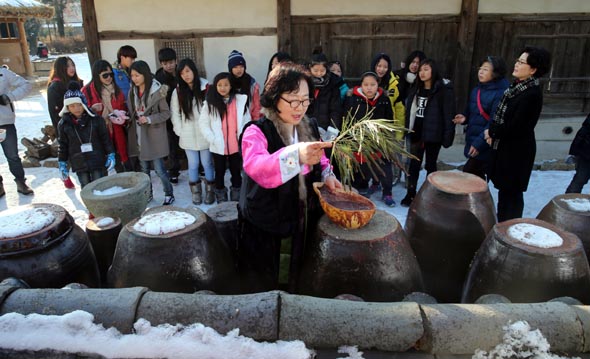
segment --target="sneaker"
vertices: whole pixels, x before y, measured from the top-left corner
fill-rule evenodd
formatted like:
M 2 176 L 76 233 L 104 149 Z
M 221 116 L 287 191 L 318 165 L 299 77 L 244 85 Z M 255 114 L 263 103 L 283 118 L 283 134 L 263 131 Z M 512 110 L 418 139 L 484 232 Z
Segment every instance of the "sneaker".
M 172 184 L 177 184 L 178 182 L 178 176 L 170 176 L 170 178 L 169 179 Z
M 75 189 L 75 185 L 74 184 L 70 178 L 71 177 L 68 177 L 64 180 L 63 180 L 65 188 L 70 189 Z
M 377 192 L 381 190 L 382 189 L 380 183 L 376 183 L 378 184 L 372 184 L 368 189 L 367 193 L 367 197 L 370 197 L 372 194 Z
M 386 195 L 382 197 L 382 200 L 385 204 L 386 205 L 390 207 L 394 207 L 396 206 L 396 202 L 395 201 L 391 195 Z
M 165 196 L 165 198 L 163 204 L 164 206 L 169 205 L 171 205 L 175 200 L 175 199 L 173 195 L 169 196 Z

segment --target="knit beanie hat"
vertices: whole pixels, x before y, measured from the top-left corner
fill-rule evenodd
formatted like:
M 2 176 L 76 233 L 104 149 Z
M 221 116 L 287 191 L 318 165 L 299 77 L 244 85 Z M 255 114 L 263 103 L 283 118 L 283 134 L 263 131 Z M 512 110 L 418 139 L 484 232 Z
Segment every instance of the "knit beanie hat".
M 84 109 L 89 115 L 94 117 L 96 115 L 88 109 L 87 104 L 87 100 L 83 93 L 81 92 L 80 88 L 80 84 L 76 81 L 71 81 L 68 86 L 68 90 L 64 93 L 64 105 L 59 114 L 59 116 L 63 116 L 64 114 L 69 112 L 67 106 L 71 104 L 78 103 L 82 105 Z
M 242 53 L 236 50 L 233 50 L 228 57 L 228 69 L 231 74 L 231 71 L 235 66 L 242 65 L 246 68 L 246 62 L 244 58 Z

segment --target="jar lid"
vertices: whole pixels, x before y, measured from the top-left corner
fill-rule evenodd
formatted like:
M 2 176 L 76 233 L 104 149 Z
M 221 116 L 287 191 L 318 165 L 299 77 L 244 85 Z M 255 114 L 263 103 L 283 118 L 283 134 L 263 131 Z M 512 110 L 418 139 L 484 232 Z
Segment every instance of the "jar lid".
M 5 254 L 11 254 L 43 248 L 56 240 L 64 237 L 71 229 L 74 224 L 73 219 L 63 207 L 52 204 L 37 203 L 29 205 L 21 206 L 0 213 L 0 225 L 3 229 L 0 238 L 0 255 Z

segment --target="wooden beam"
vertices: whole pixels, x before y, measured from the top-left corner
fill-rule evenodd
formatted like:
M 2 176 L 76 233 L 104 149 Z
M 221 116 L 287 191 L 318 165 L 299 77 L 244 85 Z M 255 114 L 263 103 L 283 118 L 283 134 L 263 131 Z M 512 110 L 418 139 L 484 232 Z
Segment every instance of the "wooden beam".
M 453 22 L 458 22 L 458 15 L 442 14 L 440 15 L 361 15 L 339 16 L 341 15 L 329 16 L 291 16 L 291 23 L 296 25 L 307 24 L 332 23 L 348 23 L 371 22 Z
M 459 27 L 457 37 L 457 49 L 454 72 L 453 75 L 457 109 L 464 109 L 467 102 L 469 93 L 469 79 L 473 56 L 478 18 L 478 8 L 479 0 L 462 0 Z
M 291 53 L 291 0 L 277 0 L 277 30 L 278 50 L 284 52 Z
M 518 34 L 520 35 L 515 35 L 515 38 L 534 39 L 577 39 L 590 38 L 590 34 L 544 34 L 546 35 L 540 34 Z
M 415 39 L 419 36 L 416 34 L 368 34 L 366 35 L 334 35 L 330 36 L 331 40 L 337 39 L 338 40 L 396 40 L 411 39 Z
M 29 51 L 29 47 L 26 38 L 26 34 L 24 26 L 24 19 L 18 19 L 17 22 L 21 52 L 25 68 L 26 76 L 33 76 L 33 68 L 30 60 Z
M 230 37 L 253 36 L 269 36 L 277 34 L 277 28 L 227 28 L 223 29 L 194 29 L 170 31 L 101 31 L 98 37 L 102 40 L 117 40 L 140 39 L 185 39 L 192 38 L 215 37 Z
M 85 39 L 87 44 L 87 52 L 91 66 L 96 61 L 102 58 L 100 49 L 100 45 L 95 6 L 95 0 L 81 0 L 81 7 L 83 19 L 83 27 L 85 35 Z

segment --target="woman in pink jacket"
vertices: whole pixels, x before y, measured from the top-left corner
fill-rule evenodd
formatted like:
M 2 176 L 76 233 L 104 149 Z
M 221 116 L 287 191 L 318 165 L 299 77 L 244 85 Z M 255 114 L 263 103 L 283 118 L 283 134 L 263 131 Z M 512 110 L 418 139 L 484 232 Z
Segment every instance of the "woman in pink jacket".
M 241 142 L 244 175 L 239 204 L 239 214 L 240 236 L 238 246 L 239 264 L 243 273 L 249 273 L 251 280 L 249 290 L 269 290 L 277 288 L 281 242 L 282 238 L 291 237 L 292 241 L 289 287 L 293 291 L 297 281 L 305 237 L 314 223 L 320 216 L 322 212 L 316 197 L 310 187 L 314 181 L 324 181 L 329 190 L 343 187 L 334 175 L 329 161 L 324 154 L 324 149 L 332 145 L 320 141 L 317 123 L 305 116 L 313 86 L 310 73 L 301 66 L 290 63 L 281 63 L 270 74 L 261 98 L 263 116 L 259 121 L 250 123 L 243 131 Z

